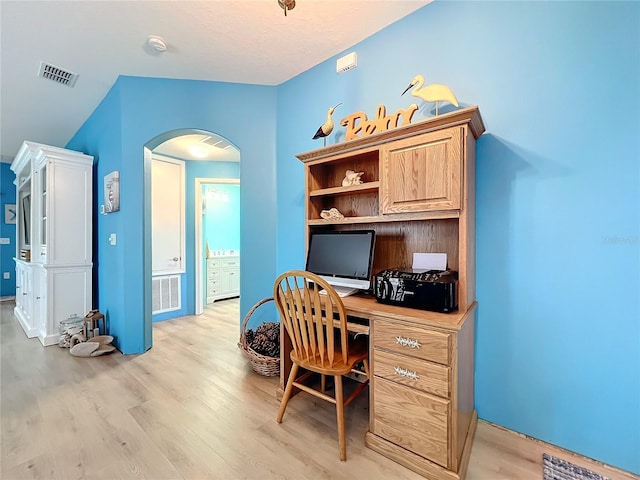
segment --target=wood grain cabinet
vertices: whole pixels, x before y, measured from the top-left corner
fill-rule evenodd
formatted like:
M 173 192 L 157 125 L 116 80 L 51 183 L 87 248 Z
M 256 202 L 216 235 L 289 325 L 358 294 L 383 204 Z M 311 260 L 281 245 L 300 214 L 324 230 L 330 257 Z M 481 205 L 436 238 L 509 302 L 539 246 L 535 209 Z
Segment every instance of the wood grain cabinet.
M 448 268 L 458 272 L 458 312 L 444 314 L 382 305 L 369 298 L 346 297 L 344 306 L 354 315 L 368 318 L 370 322 L 370 356 L 373 375 L 370 385 L 370 426 L 365 445 L 431 479 L 461 480 L 465 476 L 477 420 L 473 394 L 475 302 L 475 143 L 485 129 L 478 107 L 469 107 L 391 130 L 296 155 L 305 164 L 307 236 L 314 231 L 369 229 L 377 231 L 373 273 L 390 268 L 411 268 L 414 252 L 447 253 Z M 341 186 L 346 170 L 364 172 L 361 185 Z M 344 218 L 322 219 L 321 212 L 336 207 Z
M 464 148 L 462 144 L 463 127 L 454 127 L 390 143 L 381 148 L 382 181 L 381 185 L 380 208 L 382 214 L 447 210 L 459 210 L 462 202 L 461 193 L 461 185 Z
M 371 412 L 370 429 L 366 436 L 367 445 L 429 478 L 463 478 L 467 467 L 477 420 L 473 402 L 473 336 L 475 309 L 475 305 L 452 323 L 446 322 L 437 327 L 416 323 L 422 320 L 418 317 L 409 322 L 386 318 L 375 318 L 371 324 L 371 362 L 374 378 L 370 392 Z

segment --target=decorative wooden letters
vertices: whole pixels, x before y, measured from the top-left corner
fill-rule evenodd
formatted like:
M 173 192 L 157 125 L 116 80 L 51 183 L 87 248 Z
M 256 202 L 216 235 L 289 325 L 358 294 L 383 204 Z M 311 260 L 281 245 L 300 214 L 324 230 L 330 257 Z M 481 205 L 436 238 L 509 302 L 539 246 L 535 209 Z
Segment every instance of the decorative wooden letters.
M 381 104 L 377 107 L 376 118 L 369 121 L 365 112 L 356 112 L 346 117 L 341 120 L 341 125 L 347 127 L 346 132 L 346 140 L 351 140 L 360 137 L 366 137 L 375 133 L 379 133 L 405 125 L 410 124 L 413 114 L 419 109 L 416 104 L 410 105 L 406 110 L 400 109 L 395 113 L 390 115 L 386 115 L 386 107 Z M 398 122 L 402 119 L 401 123 Z

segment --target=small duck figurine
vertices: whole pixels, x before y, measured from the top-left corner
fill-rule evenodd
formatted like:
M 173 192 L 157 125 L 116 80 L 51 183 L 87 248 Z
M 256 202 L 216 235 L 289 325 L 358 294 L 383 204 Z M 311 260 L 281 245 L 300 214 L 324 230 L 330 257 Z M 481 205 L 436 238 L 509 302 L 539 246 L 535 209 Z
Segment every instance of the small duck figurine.
M 436 106 L 436 117 L 438 114 L 439 102 L 446 101 L 457 107 L 459 106 L 458 102 L 454 94 L 450 88 L 441 84 L 431 84 L 424 87 L 425 80 L 423 75 L 418 74 L 414 77 L 409 85 L 401 95 L 404 95 L 409 89 L 413 88 L 411 95 L 419 98 L 427 102 L 435 102 Z
M 328 109 L 327 116 L 327 120 L 320 126 L 315 134 L 312 139 L 323 138 L 324 146 L 326 146 L 326 138 L 332 131 L 334 127 L 334 123 L 332 117 L 332 115 L 335 109 L 343 103 L 341 102 L 336 105 Z

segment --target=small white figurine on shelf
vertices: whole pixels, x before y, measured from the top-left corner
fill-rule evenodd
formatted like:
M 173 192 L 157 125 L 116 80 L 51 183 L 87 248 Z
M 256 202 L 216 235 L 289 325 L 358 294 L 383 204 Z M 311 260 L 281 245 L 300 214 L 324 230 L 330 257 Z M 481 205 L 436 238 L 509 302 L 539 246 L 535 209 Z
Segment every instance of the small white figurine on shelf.
M 328 210 L 322 210 L 320 214 L 321 218 L 326 219 L 335 219 L 344 218 L 344 215 L 336 208 L 332 208 Z
M 356 172 L 352 170 L 346 170 L 345 177 L 342 182 L 342 186 L 359 185 L 363 183 L 361 176 L 365 173 L 363 172 Z

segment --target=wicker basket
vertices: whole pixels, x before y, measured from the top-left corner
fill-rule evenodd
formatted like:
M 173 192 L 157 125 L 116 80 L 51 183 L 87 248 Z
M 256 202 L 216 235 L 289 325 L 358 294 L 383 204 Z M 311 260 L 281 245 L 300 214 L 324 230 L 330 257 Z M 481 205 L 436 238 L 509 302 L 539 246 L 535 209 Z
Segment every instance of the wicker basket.
M 251 316 L 257 308 L 266 303 L 274 300 L 272 296 L 261 300 L 253 306 L 244 318 L 241 330 L 240 340 L 238 346 L 249 360 L 252 368 L 255 372 L 264 376 L 278 376 L 280 373 L 280 359 L 275 357 L 269 357 L 258 353 L 251 349 L 247 343 L 246 336 L 246 326 Z

